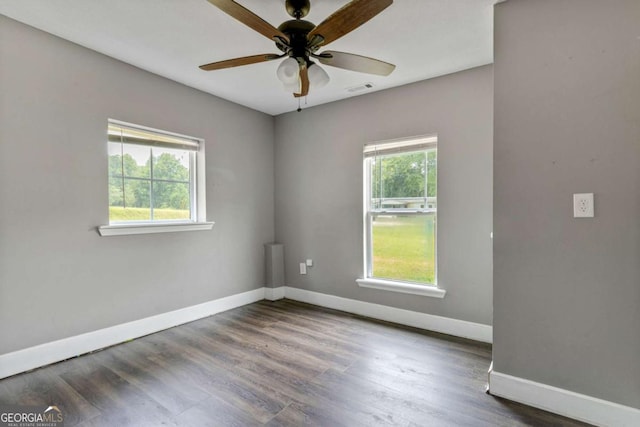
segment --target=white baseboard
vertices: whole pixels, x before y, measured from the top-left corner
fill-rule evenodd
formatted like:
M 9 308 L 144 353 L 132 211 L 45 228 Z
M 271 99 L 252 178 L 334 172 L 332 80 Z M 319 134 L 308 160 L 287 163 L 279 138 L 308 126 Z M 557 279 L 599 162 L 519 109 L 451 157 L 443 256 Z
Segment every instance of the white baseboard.
M 613 427 L 640 426 L 640 409 L 630 407 L 582 394 L 513 376 L 494 371 L 489 374 L 490 394 L 518 402 L 595 425 Z
M 286 298 L 361 315 L 377 319 L 451 335 L 488 343 L 492 343 L 492 326 L 433 315 L 371 303 L 324 294 L 292 287 L 284 287 L 284 294 Z
M 283 285 L 282 287 L 274 288 L 265 287 L 265 299 L 270 301 L 274 301 L 285 298 L 285 288 Z
M 396 323 L 490 343 L 493 335 L 491 326 L 442 317 L 365 302 L 289 287 L 268 288 L 264 287 L 250 291 L 134 321 L 66 338 L 5 354 L 0 355 L 0 379 L 127 341 L 241 306 L 265 299 L 273 301 L 286 298 Z
M 291 287 L 261 288 L 173 311 L 36 346 L 0 355 L 0 379 L 166 329 L 264 299 L 275 300 L 286 298 L 405 325 L 485 342 L 492 343 L 492 326 L 485 325 L 344 298 Z M 640 426 L 640 410 L 589 396 L 497 372 L 492 370 L 489 375 L 491 394 L 593 424 L 610 427 Z
M 265 299 L 265 288 L 259 288 L 254 290 L 226 297 L 200 304 L 130 322 L 47 343 L 5 354 L 0 355 L 0 379 L 103 348 L 166 329 L 261 300 Z

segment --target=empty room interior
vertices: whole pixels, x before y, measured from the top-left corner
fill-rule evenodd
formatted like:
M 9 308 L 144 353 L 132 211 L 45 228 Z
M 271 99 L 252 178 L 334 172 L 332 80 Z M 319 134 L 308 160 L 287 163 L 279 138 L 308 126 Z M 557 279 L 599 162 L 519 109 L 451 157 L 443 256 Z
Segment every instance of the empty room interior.
M 492 426 L 640 426 L 640 2 L 636 0 L 236 0 L 134 1 L 0 0 L 0 426 L 41 418 L 58 426 L 192 425 L 197 426 L 307 425 Z

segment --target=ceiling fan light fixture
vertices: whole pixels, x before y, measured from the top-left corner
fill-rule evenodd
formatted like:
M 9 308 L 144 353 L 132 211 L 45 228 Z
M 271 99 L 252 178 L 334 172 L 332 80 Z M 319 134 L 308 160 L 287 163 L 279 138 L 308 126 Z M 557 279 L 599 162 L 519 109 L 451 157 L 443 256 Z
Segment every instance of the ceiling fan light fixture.
M 311 89 L 317 89 L 323 87 L 328 84 L 330 80 L 329 76 L 323 68 L 313 62 L 308 68 L 308 72 L 309 84 Z
M 286 86 L 294 84 L 298 84 L 300 70 L 298 61 L 294 58 L 288 57 L 279 65 L 276 73 L 279 80 Z

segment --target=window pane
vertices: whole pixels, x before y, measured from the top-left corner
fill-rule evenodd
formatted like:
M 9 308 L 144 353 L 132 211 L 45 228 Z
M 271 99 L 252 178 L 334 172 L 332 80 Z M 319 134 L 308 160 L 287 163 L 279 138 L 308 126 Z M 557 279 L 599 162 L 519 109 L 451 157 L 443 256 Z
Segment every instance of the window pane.
M 125 177 L 129 177 L 150 178 L 150 161 L 151 151 L 150 147 L 140 146 L 139 145 L 123 144 L 123 164 Z
M 154 220 L 191 219 L 190 207 L 189 183 L 171 183 L 155 181 L 153 186 L 154 206 Z
M 196 176 L 203 177 L 203 172 L 197 173 L 196 169 L 204 159 L 200 152 L 201 142 L 195 138 L 175 136 L 167 132 L 109 121 L 108 127 L 109 187 L 109 214 L 110 222 L 122 223 L 127 222 L 182 220 L 204 220 L 204 208 L 196 208 L 197 195 Z M 200 213 L 203 217 L 196 218 Z
M 392 209 L 396 208 L 413 209 L 424 209 L 429 208 L 426 197 L 436 197 L 436 150 L 425 151 L 378 156 L 371 159 L 371 208 L 376 209 Z
M 124 206 L 124 191 L 123 182 L 122 178 L 110 176 L 109 179 L 109 207 L 115 206 L 122 207 Z
M 150 181 L 146 180 L 132 179 L 124 178 L 124 190 L 123 194 L 118 192 L 114 189 L 117 184 L 121 189 L 123 184 L 122 180 L 110 179 L 110 195 L 113 188 L 115 195 L 123 195 L 122 199 L 110 198 L 109 215 L 110 221 L 147 221 L 151 220 L 151 214 L 149 193 Z
M 122 176 L 122 162 L 121 149 L 122 145 L 118 143 L 108 143 L 109 165 L 109 177 Z
M 437 196 L 436 192 L 437 188 L 437 153 L 435 150 L 427 151 L 427 196 L 435 198 Z
M 435 214 L 428 214 L 424 215 L 373 215 L 372 220 L 372 276 L 378 278 L 433 284 L 435 283 L 435 261 L 436 233 Z
M 187 182 L 189 181 L 189 168 L 190 152 L 185 150 L 174 150 L 170 149 L 154 148 L 153 151 L 153 179 L 156 180 L 160 179 L 167 180 Z

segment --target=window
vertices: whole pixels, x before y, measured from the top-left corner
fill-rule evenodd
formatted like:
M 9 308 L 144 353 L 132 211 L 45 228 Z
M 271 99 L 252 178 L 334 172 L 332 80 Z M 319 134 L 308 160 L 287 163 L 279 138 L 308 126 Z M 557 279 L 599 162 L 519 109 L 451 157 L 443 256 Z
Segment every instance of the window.
M 122 229 L 128 226 L 140 227 L 148 226 L 192 224 L 203 223 L 206 219 L 204 197 L 204 164 L 203 141 L 199 139 L 116 121 L 108 120 L 108 140 L 109 226 L 99 227 L 102 235 L 104 230 Z M 185 228 L 154 228 L 153 232 L 164 231 L 174 231 Z
M 433 136 L 364 145 L 364 241 L 365 277 L 357 282 L 362 286 L 444 297 L 444 291 L 437 288 L 436 283 L 437 173 L 437 138 Z

